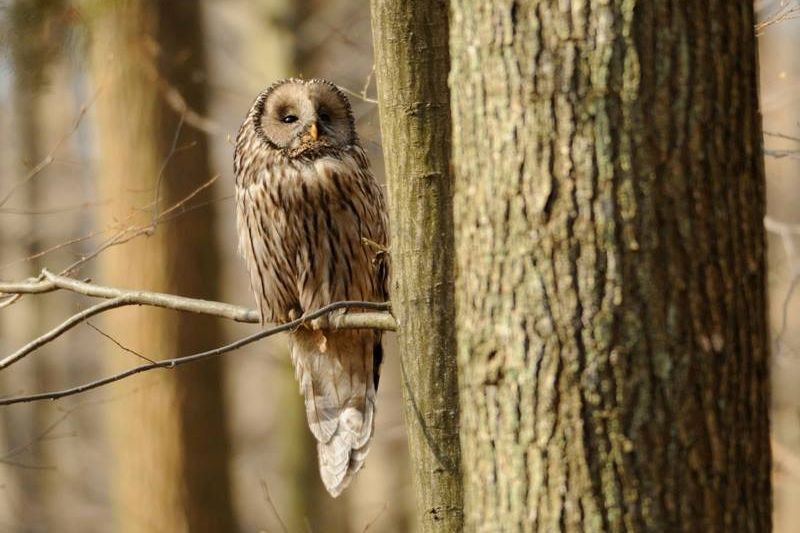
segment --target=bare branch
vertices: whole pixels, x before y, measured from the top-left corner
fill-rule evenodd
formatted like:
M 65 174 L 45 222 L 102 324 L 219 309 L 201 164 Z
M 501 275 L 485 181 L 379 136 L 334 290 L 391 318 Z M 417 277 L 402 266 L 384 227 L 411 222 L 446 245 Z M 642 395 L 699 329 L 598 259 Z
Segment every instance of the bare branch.
M 103 232 L 102 229 L 101 231 L 97 231 L 65 241 L 45 249 L 23 258 L 17 259 L 11 262 L 1 265 L 0 266 L 0 271 L 1 271 L 13 265 L 39 258 L 44 256 L 54 251 L 56 251 L 72 245 L 80 243 L 93 238 Z
M 95 305 L 84 310 L 72 316 L 62 323 L 45 334 L 33 340 L 13 353 L 0 360 L 0 370 L 1 370 L 13 364 L 64 333 L 89 318 L 102 312 L 129 304 L 124 297 L 118 297 Z
M 15 194 L 18 189 L 31 181 L 41 172 L 55 161 L 55 154 L 67 139 L 76 132 L 88 110 L 95 101 L 104 86 L 101 84 L 95 91 L 87 103 L 82 105 L 71 127 L 63 136 L 59 138 L 50 151 L 39 163 L 35 165 L 25 177 L 12 186 L 0 200 L 0 208 Z
M 381 517 L 385 513 L 389 506 L 389 502 L 387 500 L 378 512 L 374 518 L 373 518 L 367 523 L 361 533 L 367 533 L 371 528 Z
M 185 117 L 182 113 L 175 131 L 169 153 L 168 153 L 161 166 L 156 180 L 155 189 L 155 195 L 153 203 L 153 210 L 152 225 L 154 230 L 157 224 L 159 217 L 160 191 L 162 182 L 164 178 L 164 174 L 167 167 L 175 154 L 182 150 L 193 146 L 193 144 L 179 149 L 177 145 L 181 132 Z
M 371 313 L 375 321 L 359 320 L 358 328 L 393 329 L 397 326 L 391 314 L 385 313 L 391 308 L 388 302 L 382 303 L 355 301 L 343 301 L 333 303 L 289 322 L 272 327 L 243 338 L 224 346 L 196 354 L 168 359 L 135 367 L 114 375 L 74 387 L 62 390 L 28 395 L 0 398 L 0 406 L 43 400 L 53 400 L 77 394 L 115 382 L 136 374 L 160 368 L 171 369 L 179 366 L 222 355 L 267 337 L 306 326 L 310 321 L 329 315 L 335 311 L 343 309 L 367 309 L 375 311 L 384 311 L 384 313 Z M 347 317 L 358 316 L 360 314 L 346 314 L 337 319 L 337 325 L 343 328 L 349 326 Z
M 800 143 L 800 138 L 792 136 L 783 133 L 777 132 L 765 131 L 762 133 L 766 136 L 773 137 L 794 141 Z
M 767 231 L 781 235 L 800 235 L 800 224 L 795 224 L 780 222 L 775 220 L 768 216 L 764 220 L 765 227 Z
M 280 525 L 283 532 L 288 533 L 287 527 L 276 507 L 271 497 L 268 485 L 266 481 L 263 478 L 260 482 L 264 495 L 265 499 L 269 505 Z
M 374 99 L 361 94 L 346 87 L 340 85 L 339 88 L 344 92 L 352 96 L 360 99 L 368 103 L 377 104 L 377 100 Z
M 213 184 L 220 176 L 216 175 L 198 187 L 185 197 L 166 210 L 161 213 L 158 218 L 145 225 L 131 225 L 120 230 L 90 253 L 82 257 L 60 272 L 63 275 L 70 274 L 87 262 L 93 259 L 108 248 L 123 244 L 143 235 L 152 235 L 159 223 L 165 221 L 180 215 L 194 208 L 194 206 L 187 208 L 180 212 L 175 213 L 194 197 Z
M 755 29 L 756 35 L 761 35 L 768 27 L 781 22 L 794 19 L 800 17 L 800 5 L 795 4 L 793 5 L 783 3 L 777 12 L 763 21 L 755 25 Z
M 22 298 L 21 294 L 16 294 L 6 297 L 0 297 L 0 309 L 11 306 Z
M 778 159 L 784 158 L 791 159 L 800 160 L 800 150 L 792 150 L 770 149 L 764 149 L 764 156 L 772 157 Z
M 156 220 L 151 220 L 147 225 L 129 225 L 119 229 L 92 252 L 83 255 L 76 261 L 60 272 L 65 275 L 72 273 L 85 263 L 96 257 L 105 250 L 116 245 L 123 244 L 143 235 L 152 235 L 158 225 L 171 221 L 191 211 L 209 205 L 214 202 L 231 198 L 232 196 L 227 196 L 194 204 L 185 208 L 187 203 L 201 192 L 211 186 L 220 176 L 216 175 L 199 186 L 186 196 L 161 213 Z M 102 230 L 94 231 L 85 235 L 58 244 L 29 256 L 5 264 L 0 266 L 1 270 L 18 263 L 38 258 L 68 246 L 88 240 L 111 231 L 113 227 Z M 11 304 L 4 302 L 0 302 L 0 308 Z M 129 221 L 135 214 L 130 214 L 124 222 Z M 144 207 L 144 209 L 152 209 L 152 203 Z M 18 295 L 15 300 L 19 299 Z
M 259 313 L 255 310 L 220 302 L 196 299 L 162 293 L 137 290 L 128 290 L 92 284 L 68 277 L 55 274 L 45 269 L 42 272 L 42 279 L 32 279 L 18 283 L 10 283 L 0 282 L 0 293 L 10 294 L 38 294 L 52 292 L 61 289 L 92 297 L 111 299 L 118 299 L 123 302 L 119 305 L 146 305 L 215 316 L 245 323 L 258 323 L 260 319 Z
M 110 341 L 122 350 L 133 355 L 150 363 L 154 363 L 157 362 L 136 351 L 124 345 L 116 339 L 99 328 L 87 320 L 86 323 L 87 325 L 94 330 L 99 334 Z

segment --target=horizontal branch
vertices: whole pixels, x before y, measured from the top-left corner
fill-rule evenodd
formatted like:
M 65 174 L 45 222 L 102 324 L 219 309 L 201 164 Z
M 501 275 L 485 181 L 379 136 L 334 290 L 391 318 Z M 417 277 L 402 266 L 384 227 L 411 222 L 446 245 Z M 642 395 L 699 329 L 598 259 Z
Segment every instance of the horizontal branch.
M 220 302 L 183 297 L 164 293 L 121 289 L 97 285 L 52 273 L 44 268 L 41 278 L 28 280 L 16 283 L 0 282 L 0 292 L 10 295 L 17 294 L 38 294 L 52 292 L 61 289 L 92 297 L 111 299 L 123 298 L 126 302 L 122 305 L 145 305 L 214 316 L 247 323 L 260 323 L 259 313 L 255 310 Z
M 221 302 L 190 298 L 163 293 L 137 290 L 129 290 L 103 286 L 52 273 L 45 269 L 39 277 L 20 282 L 0 282 L 0 296 L 16 298 L 24 294 L 32 295 L 64 290 L 91 297 L 102 298 L 106 300 L 73 315 L 59 325 L 0 360 L 0 370 L 4 369 L 93 316 L 115 308 L 132 305 L 145 305 L 218 317 L 246 323 L 260 323 L 260 315 L 258 311 Z M 99 387 L 138 373 L 158 368 L 170 368 L 224 354 L 266 337 L 302 326 L 317 329 L 362 329 L 395 330 L 397 326 L 395 319 L 389 312 L 390 304 L 358 301 L 336 302 L 291 321 L 259 332 L 222 347 L 192 355 L 173 358 L 142 365 L 112 376 L 64 390 L 23 396 L 0 398 L 0 406 L 46 399 L 55 399 L 76 394 Z M 344 309 L 360 309 L 359 313 L 332 313 Z
M 0 370 L 8 367 L 57 337 L 63 334 L 68 330 L 97 314 L 101 313 L 105 311 L 123 306 L 128 305 L 123 298 L 114 298 L 92 306 L 72 316 L 58 326 L 41 336 L 33 340 L 13 353 L 0 360 Z
M 390 330 L 395 329 L 396 325 L 393 317 L 386 312 L 390 307 L 389 302 L 383 303 L 352 301 L 342 301 L 333 303 L 289 322 L 256 333 L 224 346 L 196 354 L 168 359 L 138 366 L 117 374 L 81 385 L 63 390 L 27 395 L 0 398 L 0 406 L 44 400 L 53 400 L 91 390 L 140 373 L 156 369 L 170 369 L 183 365 L 219 356 L 270 336 L 305 326 L 315 320 L 326 317 L 335 311 L 348 308 L 369 309 L 375 311 L 384 311 L 380 313 L 366 313 L 344 314 L 330 319 L 330 323 L 338 327 L 351 327 L 349 317 L 359 317 L 356 327 Z

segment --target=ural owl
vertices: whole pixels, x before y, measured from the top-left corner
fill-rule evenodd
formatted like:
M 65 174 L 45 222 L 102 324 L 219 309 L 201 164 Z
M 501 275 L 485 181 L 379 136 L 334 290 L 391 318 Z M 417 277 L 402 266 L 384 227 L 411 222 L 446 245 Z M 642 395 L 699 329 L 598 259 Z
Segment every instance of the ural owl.
M 382 251 L 387 244 L 387 224 L 382 190 L 372 175 L 365 152 L 360 146 L 349 101 L 336 85 L 324 80 L 289 79 L 277 82 L 258 95 L 238 133 L 235 149 L 236 218 L 240 252 L 247 263 L 251 284 L 263 322 L 284 322 L 336 301 L 353 300 L 382 302 L 387 300 L 387 259 Z M 330 494 L 337 497 L 363 465 L 373 432 L 376 396 L 382 355 L 381 332 L 370 330 L 316 331 L 301 327 L 291 334 L 291 356 L 305 404 L 308 423 L 317 443 L 320 475 Z

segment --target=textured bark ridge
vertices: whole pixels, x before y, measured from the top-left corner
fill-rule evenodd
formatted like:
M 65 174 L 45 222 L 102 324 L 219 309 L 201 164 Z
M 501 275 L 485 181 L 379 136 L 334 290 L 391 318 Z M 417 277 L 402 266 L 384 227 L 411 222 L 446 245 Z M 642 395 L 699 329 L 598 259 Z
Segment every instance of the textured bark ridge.
M 383 147 L 385 156 L 390 215 L 392 274 L 391 300 L 397 317 L 405 416 L 414 475 L 414 488 L 422 531 L 459 531 L 462 527 L 462 498 L 458 428 L 458 396 L 455 348 L 453 285 L 453 265 L 452 178 L 450 170 L 450 113 L 447 74 L 449 69 L 447 3 L 442 1 L 371 0 Z
M 455 167 L 456 298 L 466 525 L 468 531 L 769 531 L 771 511 L 763 216 L 765 208 L 752 1 L 579 1 L 565 2 L 452 0 L 451 9 L 452 96 Z

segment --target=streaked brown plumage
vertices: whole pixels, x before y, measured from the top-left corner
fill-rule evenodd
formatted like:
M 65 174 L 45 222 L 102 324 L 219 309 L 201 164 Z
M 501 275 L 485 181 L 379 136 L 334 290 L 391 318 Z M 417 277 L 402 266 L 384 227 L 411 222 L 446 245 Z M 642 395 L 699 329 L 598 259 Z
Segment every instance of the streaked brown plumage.
M 236 209 L 240 251 L 246 260 L 252 286 L 263 321 L 282 322 L 340 300 L 388 301 L 388 261 L 381 249 L 388 246 L 385 207 L 382 190 L 371 174 L 367 157 L 359 144 L 348 99 L 335 85 L 324 80 L 287 79 L 273 84 L 257 97 L 239 131 L 235 147 Z M 382 352 L 380 332 L 370 330 L 314 331 L 303 327 L 291 335 L 292 360 L 305 402 L 309 426 L 316 439 L 321 477 L 330 494 L 337 497 L 364 463 L 374 427 L 375 402 Z

